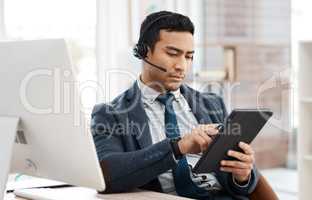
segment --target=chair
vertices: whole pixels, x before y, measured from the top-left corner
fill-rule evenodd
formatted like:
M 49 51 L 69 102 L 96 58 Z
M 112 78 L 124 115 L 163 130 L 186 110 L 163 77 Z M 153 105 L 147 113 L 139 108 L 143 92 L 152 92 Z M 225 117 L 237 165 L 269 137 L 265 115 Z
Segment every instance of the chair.
M 276 194 L 273 190 L 271 186 L 270 186 L 268 182 L 265 178 L 265 177 L 260 174 L 259 180 L 257 185 L 254 191 L 249 195 L 250 200 L 278 200 L 278 198 Z

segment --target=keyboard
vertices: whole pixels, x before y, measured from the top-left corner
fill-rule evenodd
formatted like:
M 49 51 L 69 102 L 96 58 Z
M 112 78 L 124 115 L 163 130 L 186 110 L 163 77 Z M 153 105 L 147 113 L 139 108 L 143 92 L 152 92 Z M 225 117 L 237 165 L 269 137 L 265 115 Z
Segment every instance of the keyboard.
M 76 187 L 66 187 L 62 188 L 43 188 L 27 189 L 15 190 L 14 193 L 16 196 L 29 199 L 38 200 L 67 200 L 71 199 L 80 200 L 101 200 L 99 199 L 101 198 L 97 197 L 97 193 L 96 190 L 86 188 Z

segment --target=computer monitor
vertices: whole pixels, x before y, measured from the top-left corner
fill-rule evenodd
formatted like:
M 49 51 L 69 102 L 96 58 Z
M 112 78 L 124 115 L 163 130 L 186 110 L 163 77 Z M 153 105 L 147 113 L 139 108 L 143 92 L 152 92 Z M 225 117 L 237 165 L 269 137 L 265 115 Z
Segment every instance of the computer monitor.
M 0 116 L 0 125 L 1 129 L 0 140 L 0 148 L 1 146 L 0 153 L 0 165 L 1 163 L 0 170 L 0 199 L 4 199 L 4 193 L 7 179 L 10 166 L 11 157 L 15 135 L 14 133 L 17 128 L 18 121 L 19 120 L 13 117 L 6 117 Z
M 16 172 L 28 175 L 46 178 L 61 181 L 69 184 L 93 188 L 100 191 L 105 190 L 105 184 L 91 133 L 85 119 L 85 114 L 81 108 L 77 81 L 75 79 L 75 72 L 68 53 L 66 43 L 63 39 L 49 39 L 45 40 L 19 41 L 0 42 L 0 89 L 1 93 L 0 102 L 0 131 L 9 130 L 11 129 L 3 127 L 3 120 L 8 117 L 19 121 L 17 129 L 13 127 L 17 124 L 10 125 L 14 133 L 0 133 L 8 135 L 17 134 L 14 142 L 11 163 L 11 173 Z M 0 145 L 0 152 L 7 152 L 9 147 Z M 0 171 L 4 170 L 1 163 Z

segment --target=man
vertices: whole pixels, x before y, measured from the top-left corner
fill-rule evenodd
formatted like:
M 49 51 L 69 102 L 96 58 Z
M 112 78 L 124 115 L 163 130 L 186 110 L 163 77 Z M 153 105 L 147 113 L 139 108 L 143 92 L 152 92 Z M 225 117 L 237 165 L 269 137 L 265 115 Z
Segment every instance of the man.
M 189 18 L 180 14 L 164 11 L 153 13 L 146 17 L 141 26 L 139 40 L 134 50 L 136 56 L 145 62 L 140 76 L 133 86 L 119 96 L 109 104 L 96 105 L 93 110 L 91 127 L 98 155 L 104 174 L 107 187 L 104 193 L 128 191 L 135 188 L 140 188 L 174 194 L 191 198 L 202 199 L 215 199 L 219 200 L 232 199 L 248 199 L 248 195 L 254 190 L 258 179 L 256 170 L 253 166 L 254 158 L 254 152 L 248 144 L 239 143 L 243 153 L 230 150 L 227 154 L 237 159 L 236 161 L 222 160 L 220 171 L 209 174 L 194 174 L 191 169 L 200 158 L 200 153 L 207 149 L 213 138 L 218 132 L 216 125 L 222 123 L 227 114 L 222 99 L 214 94 L 202 94 L 196 91 L 182 83 L 193 61 L 194 47 L 194 27 Z

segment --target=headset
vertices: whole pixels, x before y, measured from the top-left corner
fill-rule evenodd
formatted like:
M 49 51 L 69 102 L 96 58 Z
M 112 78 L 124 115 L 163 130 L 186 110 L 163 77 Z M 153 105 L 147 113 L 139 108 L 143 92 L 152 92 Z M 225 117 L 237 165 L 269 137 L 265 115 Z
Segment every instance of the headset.
M 165 18 L 168 17 L 172 16 L 172 14 L 165 14 L 160 16 L 148 24 L 144 30 L 143 29 L 137 44 L 135 46 L 133 50 L 133 52 L 134 56 L 138 58 L 138 59 L 142 59 L 143 61 L 156 68 L 164 72 L 168 72 L 167 71 L 165 68 L 158 65 L 154 64 L 150 62 L 145 59 L 147 57 L 148 49 L 148 45 L 143 42 L 144 36 L 146 33 L 152 26 L 154 24 L 160 20 Z

